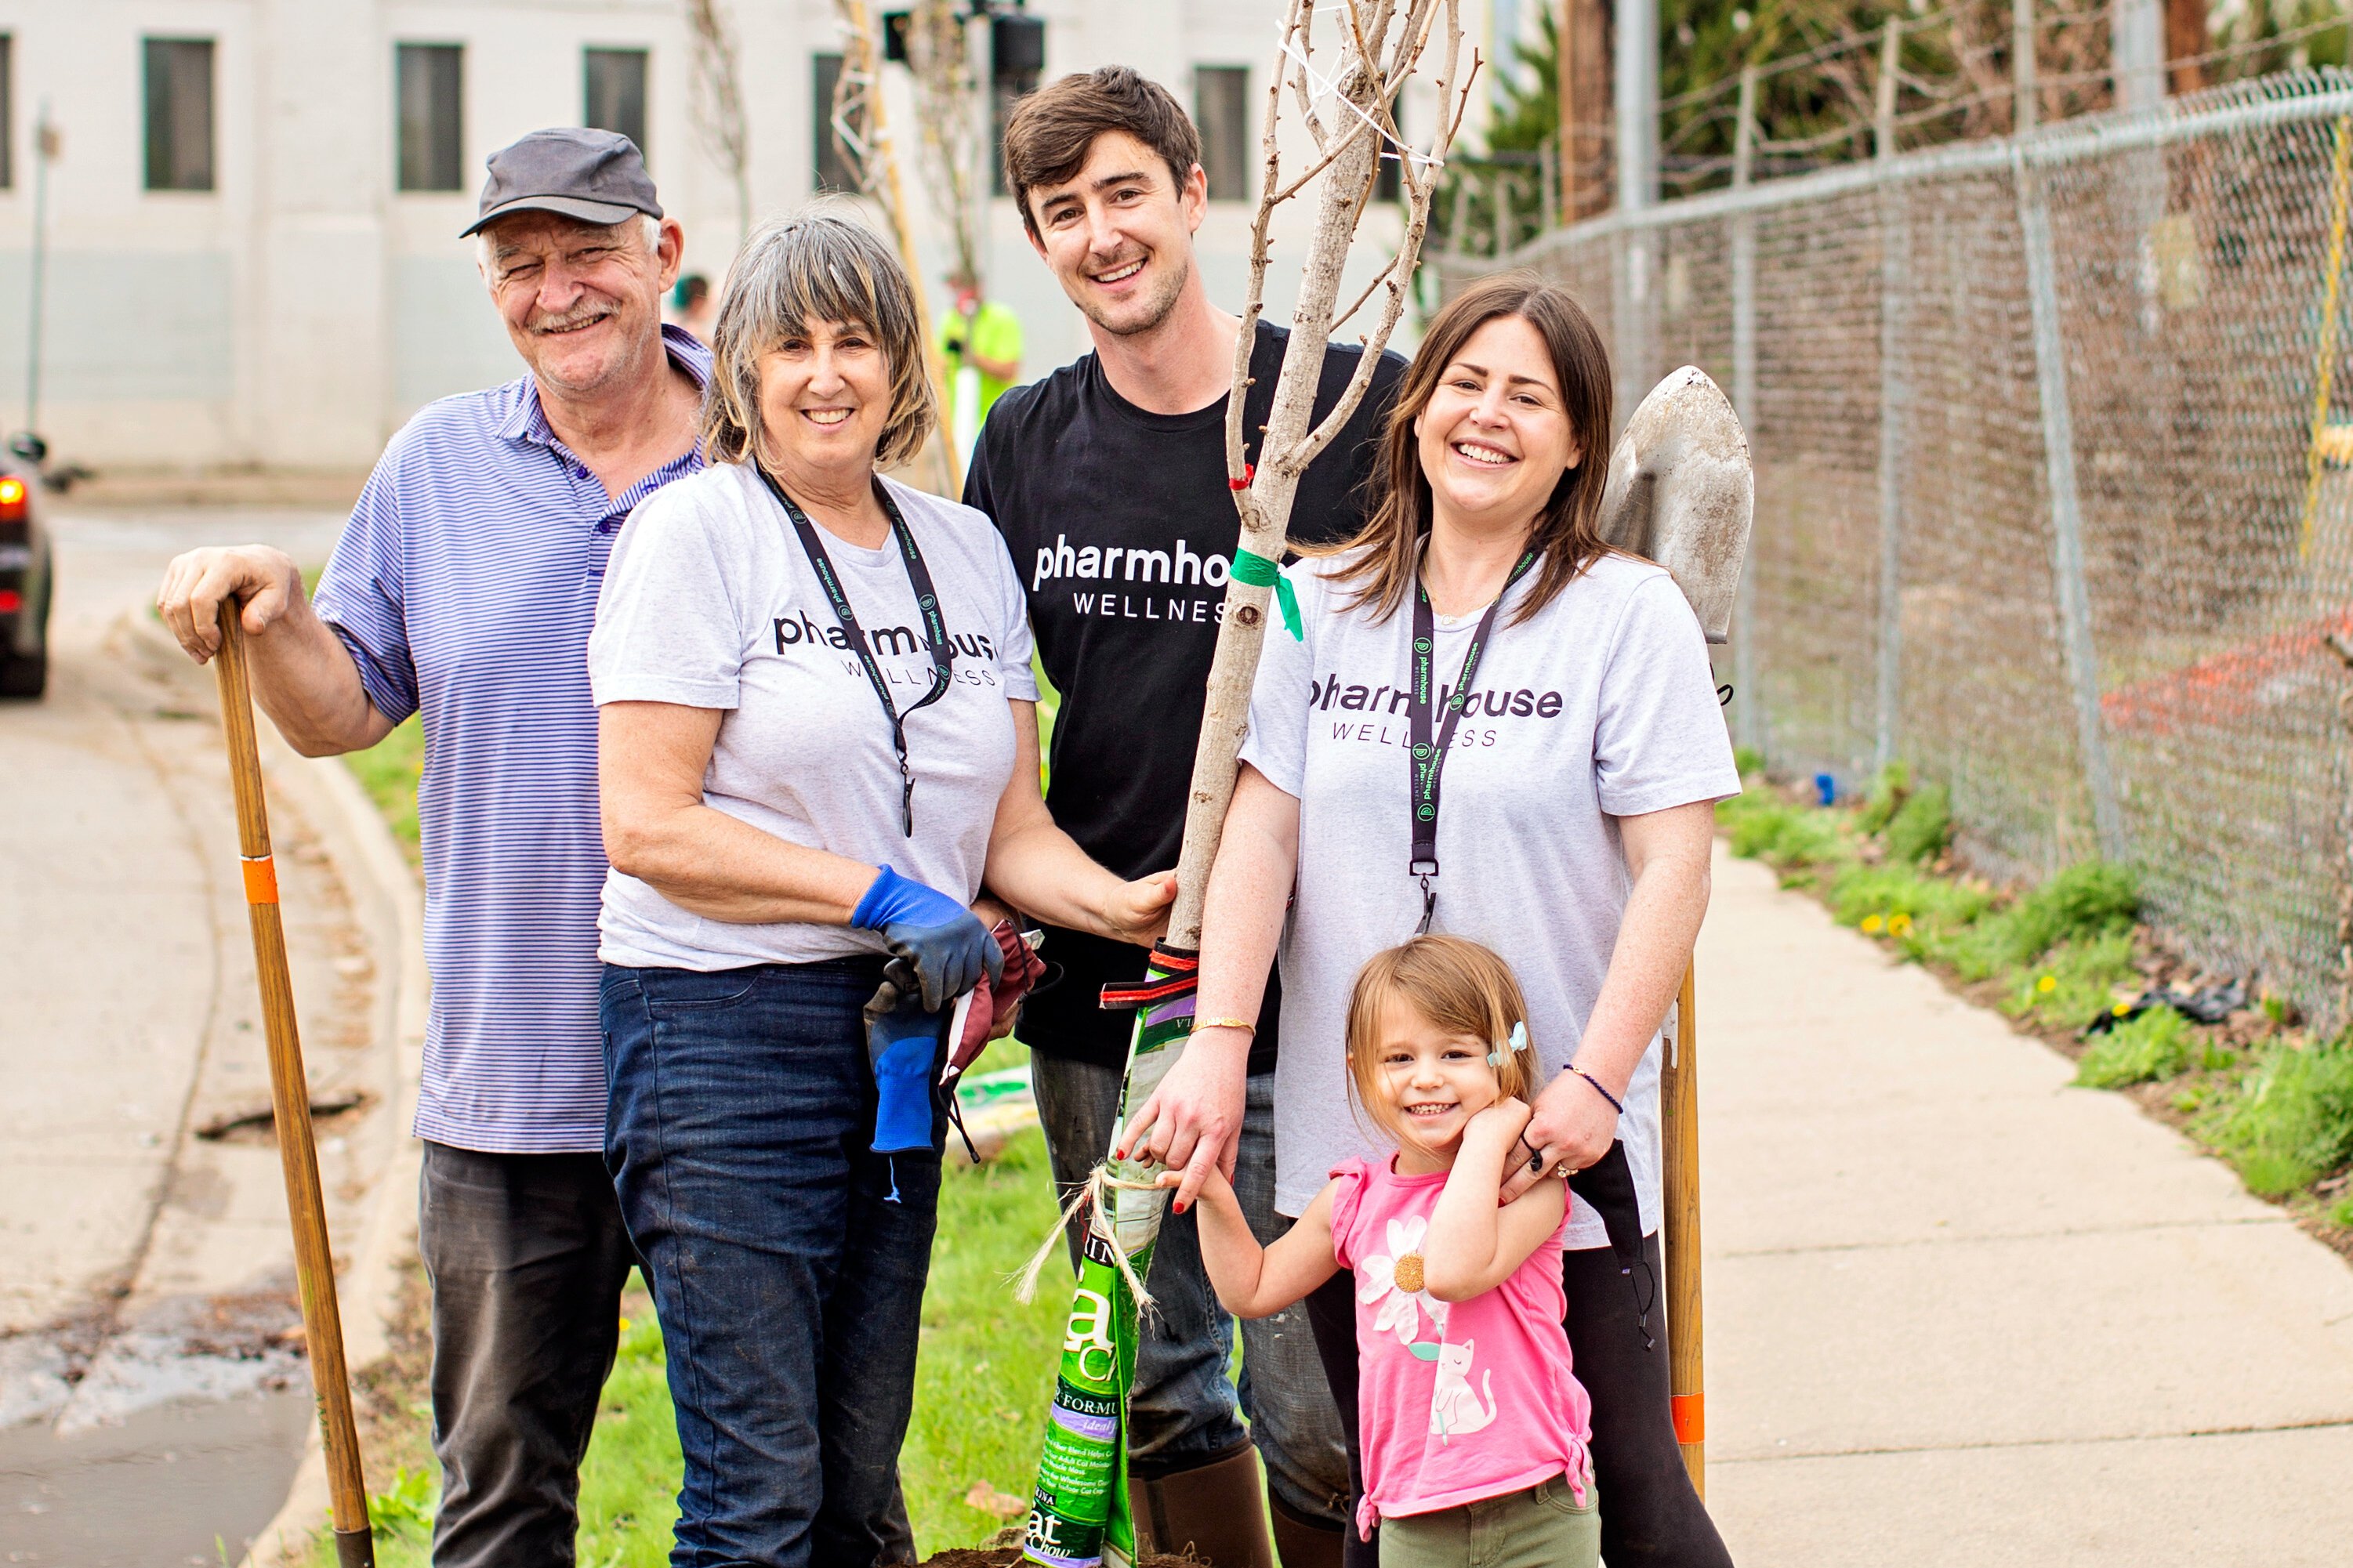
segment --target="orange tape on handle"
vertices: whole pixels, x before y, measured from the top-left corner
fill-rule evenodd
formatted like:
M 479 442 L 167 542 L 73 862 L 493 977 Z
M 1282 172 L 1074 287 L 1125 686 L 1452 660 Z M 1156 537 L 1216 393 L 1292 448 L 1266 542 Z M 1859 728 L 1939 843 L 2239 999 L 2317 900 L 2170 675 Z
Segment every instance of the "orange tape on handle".
M 248 904 L 277 904 L 280 900 L 273 857 L 241 858 L 246 896 Z
M 1671 1395 L 1672 1418 L 1678 1444 L 1692 1444 L 1704 1441 L 1704 1394 Z

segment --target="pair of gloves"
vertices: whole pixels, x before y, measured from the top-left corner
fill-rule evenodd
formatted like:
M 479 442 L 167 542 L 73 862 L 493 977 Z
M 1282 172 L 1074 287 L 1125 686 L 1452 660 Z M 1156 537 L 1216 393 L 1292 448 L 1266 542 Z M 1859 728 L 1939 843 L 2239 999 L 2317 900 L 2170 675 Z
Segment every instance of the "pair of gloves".
M 958 900 L 899 874 L 886 864 L 851 914 L 852 926 L 879 932 L 890 952 L 881 984 L 865 1009 L 871 1065 L 876 1075 L 879 1100 L 873 1152 L 890 1153 L 932 1147 L 934 1072 L 956 1000 L 976 992 L 940 1082 L 959 1074 L 986 1046 L 997 1019 L 1009 1016 L 1045 969 L 1008 919 L 991 931 Z

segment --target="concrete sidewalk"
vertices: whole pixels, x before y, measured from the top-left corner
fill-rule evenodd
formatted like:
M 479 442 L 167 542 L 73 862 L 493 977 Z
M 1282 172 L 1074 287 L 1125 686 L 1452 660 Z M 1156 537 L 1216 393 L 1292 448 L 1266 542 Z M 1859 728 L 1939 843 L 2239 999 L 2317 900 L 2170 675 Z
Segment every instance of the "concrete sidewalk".
M 2353 1268 L 2240 1186 L 2233 1173 L 2116 1095 L 2069 1088 L 2071 1063 L 1832 922 L 1810 897 L 1779 890 L 1769 869 L 1718 854 L 1715 897 L 1698 958 L 1711 1504 L 1742 1568 L 2037 1564 L 2330 1565 L 2353 1563 Z

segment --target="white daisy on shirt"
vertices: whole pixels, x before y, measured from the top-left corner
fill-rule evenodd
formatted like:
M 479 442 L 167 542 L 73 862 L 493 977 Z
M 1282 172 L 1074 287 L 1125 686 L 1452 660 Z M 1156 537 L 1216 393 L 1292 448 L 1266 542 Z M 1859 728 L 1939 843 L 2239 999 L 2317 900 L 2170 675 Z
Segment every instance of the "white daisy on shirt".
M 1401 1344 L 1411 1347 L 1419 1334 L 1420 1313 L 1427 1310 L 1438 1333 L 1444 1334 L 1448 1304 L 1430 1295 L 1424 1285 L 1423 1258 L 1419 1251 L 1429 1228 L 1426 1215 L 1409 1215 L 1388 1220 L 1384 1230 L 1388 1251 L 1366 1258 L 1359 1268 L 1359 1300 L 1367 1305 L 1378 1304 L 1373 1327 L 1375 1332 L 1394 1331 Z

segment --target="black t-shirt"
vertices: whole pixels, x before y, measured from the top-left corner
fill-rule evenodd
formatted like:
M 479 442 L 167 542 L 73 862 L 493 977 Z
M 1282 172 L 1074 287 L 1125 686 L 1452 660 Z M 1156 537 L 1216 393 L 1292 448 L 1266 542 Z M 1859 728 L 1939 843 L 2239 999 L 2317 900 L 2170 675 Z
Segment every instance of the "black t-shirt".
M 993 406 L 973 458 L 963 499 L 997 521 L 1024 584 L 1042 667 L 1061 696 L 1051 747 L 1048 803 L 1058 824 L 1095 859 L 1128 879 L 1176 866 L 1190 776 L 1239 520 L 1226 476 L 1225 401 L 1176 416 L 1147 413 L 1118 395 L 1092 353 L 1036 383 L 1006 391 Z M 1062 966 L 1064 978 L 1027 1003 L 1020 1036 L 1046 1053 L 1117 1065 L 1124 1060 L 1133 1018 L 1099 1008 L 1100 985 L 1143 973 L 1143 950 L 1055 928 L 1043 955 Z M 1366 516 L 1378 431 L 1405 362 L 1387 353 L 1357 413 L 1303 478 L 1288 526 L 1291 540 L 1317 543 L 1353 534 Z M 1289 332 L 1260 322 L 1253 352 L 1245 436 L 1254 461 Z M 1323 362 L 1314 417 L 1327 414 L 1359 362 L 1359 347 L 1332 343 Z M 1250 1058 L 1254 1073 L 1273 1064 L 1279 997 L 1271 983 Z M 1288 636 L 1276 617 L 1267 635 Z

